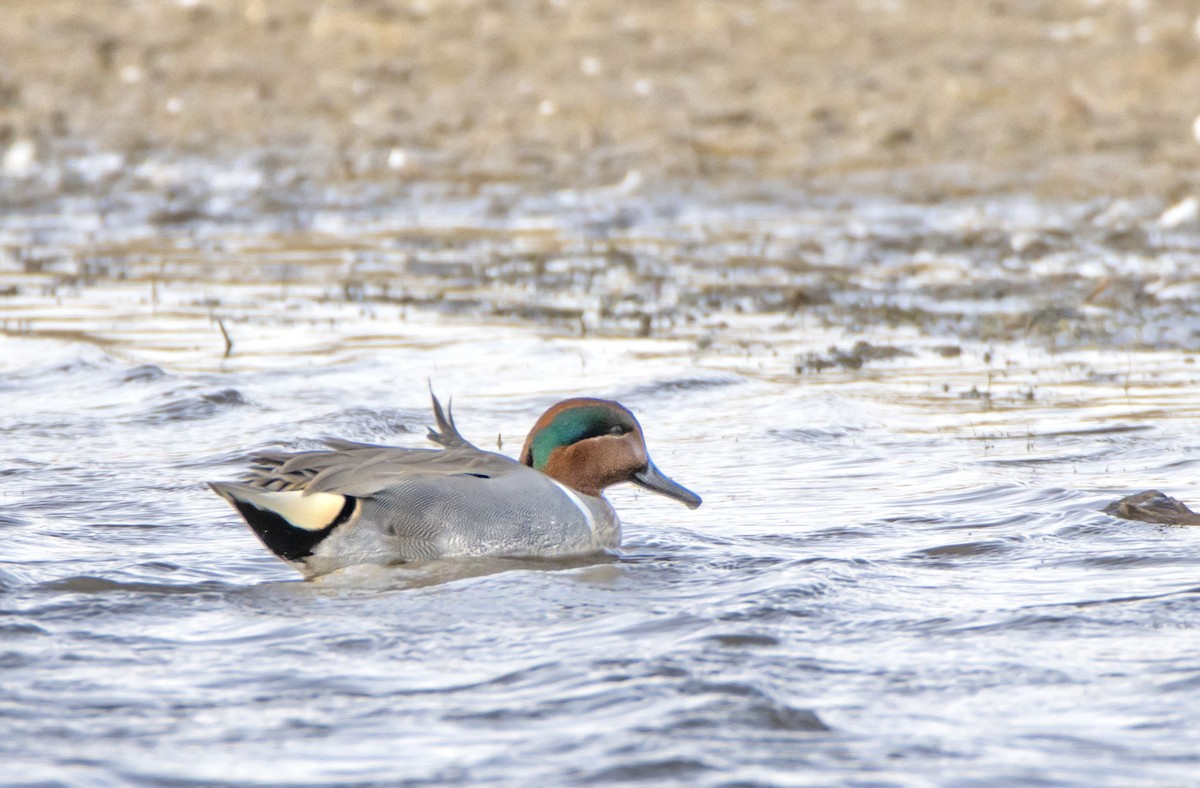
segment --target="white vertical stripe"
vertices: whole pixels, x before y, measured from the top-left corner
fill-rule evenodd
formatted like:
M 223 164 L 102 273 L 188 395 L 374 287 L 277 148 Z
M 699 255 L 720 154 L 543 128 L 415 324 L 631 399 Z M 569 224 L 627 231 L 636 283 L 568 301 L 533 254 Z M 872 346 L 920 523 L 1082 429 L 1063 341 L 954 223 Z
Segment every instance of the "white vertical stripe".
M 590 509 L 577 493 L 566 486 L 552 479 L 550 479 L 559 489 L 563 491 L 566 495 L 583 514 L 589 530 L 594 532 L 595 528 L 595 524 L 593 515 Z

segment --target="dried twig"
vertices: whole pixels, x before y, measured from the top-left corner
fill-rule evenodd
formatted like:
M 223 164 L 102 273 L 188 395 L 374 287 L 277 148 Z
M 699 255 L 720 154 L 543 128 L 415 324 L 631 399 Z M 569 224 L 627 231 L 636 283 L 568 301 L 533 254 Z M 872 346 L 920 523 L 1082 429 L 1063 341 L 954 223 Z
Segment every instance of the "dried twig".
M 216 320 L 218 326 L 224 338 L 225 344 L 225 349 L 223 357 L 227 358 L 231 355 L 233 347 L 233 342 L 221 317 L 217 317 Z

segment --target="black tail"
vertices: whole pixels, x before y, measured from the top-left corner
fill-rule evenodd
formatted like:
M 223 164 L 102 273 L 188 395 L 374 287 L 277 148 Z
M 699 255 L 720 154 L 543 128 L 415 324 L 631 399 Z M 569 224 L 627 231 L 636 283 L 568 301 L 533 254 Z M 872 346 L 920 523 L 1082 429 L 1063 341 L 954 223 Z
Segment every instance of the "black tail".
M 248 485 L 224 482 L 213 482 L 208 486 L 233 505 L 262 543 L 272 552 L 285 560 L 298 561 L 312 555 L 317 546 L 338 526 L 349 520 L 356 510 L 357 499 L 351 496 L 344 496 L 345 500 L 337 515 L 325 526 L 318 528 L 306 528 L 295 525 L 278 512 L 256 505 L 250 501 L 263 491 Z

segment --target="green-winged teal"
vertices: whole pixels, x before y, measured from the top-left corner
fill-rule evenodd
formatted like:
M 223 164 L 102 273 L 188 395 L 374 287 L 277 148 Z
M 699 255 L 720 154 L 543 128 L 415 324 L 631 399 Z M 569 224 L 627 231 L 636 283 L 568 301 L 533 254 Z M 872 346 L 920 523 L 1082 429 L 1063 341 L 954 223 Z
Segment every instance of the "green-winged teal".
M 663 475 L 648 457 L 641 426 L 629 410 L 614 401 L 575 397 L 552 406 L 534 425 L 517 460 L 480 449 L 464 439 L 433 396 L 435 424 L 427 436 L 443 449 L 413 449 L 329 440 L 329 449 L 296 453 L 268 452 L 256 456 L 244 483 L 214 482 L 210 487 L 234 506 L 268 549 L 310 577 L 353 564 L 395 564 L 465 556 L 554 557 L 580 555 L 620 546 L 620 520 L 602 492 L 610 485 L 628 481 L 696 508 L 702 498 Z

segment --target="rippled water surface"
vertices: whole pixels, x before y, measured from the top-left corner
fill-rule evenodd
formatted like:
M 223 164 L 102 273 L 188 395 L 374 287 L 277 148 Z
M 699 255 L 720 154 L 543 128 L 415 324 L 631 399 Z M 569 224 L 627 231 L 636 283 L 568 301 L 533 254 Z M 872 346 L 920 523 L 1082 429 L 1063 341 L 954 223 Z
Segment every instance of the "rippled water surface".
M 1190 784 L 1200 767 L 1200 529 L 1116 520 L 1099 510 L 1120 496 L 1150 487 L 1198 501 L 1195 239 L 1156 226 L 1157 205 L 1032 205 L 1017 200 L 933 206 L 805 201 L 802 197 L 646 200 L 610 193 L 517 201 L 500 194 L 369 211 L 327 208 L 287 220 L 163 226 L 83 208 L 68 215 L 8 217 L 0 230 L 0 446 L 0 699 L 2 780 L 33 783 L 394 784 L 398 782 L 534 784 Z M 307 583 L 267 553 L 204 481 L 235 476 L 254 448 L 314 446 L 324 436 L 421 446 L 428 421 L 427 382 L 454 401 L 460 429 L 480 445 L 514 453 L 542 408 L 567 395 L 618 398 L 640 416 L 659 467 L 706 498 L 697 512 L 629 488 L 610 493 L 626 524 L 623 555 L 586 566 L 486 561 L 402 568 L 356 568 Z

